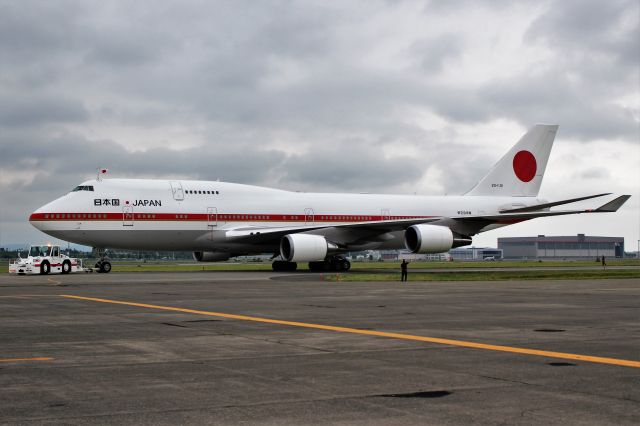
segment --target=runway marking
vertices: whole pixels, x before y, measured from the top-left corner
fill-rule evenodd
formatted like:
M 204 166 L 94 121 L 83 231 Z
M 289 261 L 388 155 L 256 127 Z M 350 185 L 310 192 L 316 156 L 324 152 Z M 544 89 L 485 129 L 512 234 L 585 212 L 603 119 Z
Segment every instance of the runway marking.
M 22 299 L 32 297 L 59 297 L 59 295 L 51 294 L 20 294 L 16 295 L 8 295 L 0 296 L 0 298 L 17 298 Z
M 63 282 L 59 281 L 49 278 L 47 278 L 47 282 L 48 281 L 56 285 L 58 285 L 63 284 L 61 283 Z
M 6 362 L 4 363 L 15 362 L 36 361 L 51 361 L 55 358 L 45 357 L 37 357 L 33 358 L 8 358 L 4 359 L 0 358 L 0 362 Z
M 205 311 L 124 301 L 68 295 L 59 295 L 65 298 L 104 303 L 122 305 L 193 314 L 256 322 L 324 330 L 347 333 L 433 343 L 454 346 L 538 356 L 574 360 L 636 368 L 640 368 L 640 361 L 592 356 L 559 352 L 487 344 L 456 340 L 398 333 L 378 331 L 300 322 L 257 317 L 217 312 Z

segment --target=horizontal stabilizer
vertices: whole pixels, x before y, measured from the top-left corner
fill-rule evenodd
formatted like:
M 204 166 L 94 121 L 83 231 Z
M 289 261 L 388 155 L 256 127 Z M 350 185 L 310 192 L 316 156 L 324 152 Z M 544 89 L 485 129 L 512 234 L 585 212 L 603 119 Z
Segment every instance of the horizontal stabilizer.
M 502 210 L 499 212 L 505 213 L 530 212 L 552 207 L 571 203 L 585 200 L 604 196 L 612 194 L 610 193 L 605 193 L 601 194 L 593 195 L 571 199 L 564 200 L 548 203 L 540 204 L 519 208 L 514 209 Z
M 599 212 L 616 212 L 632 195 L 622 195 L 598 208 L 594 211 Z

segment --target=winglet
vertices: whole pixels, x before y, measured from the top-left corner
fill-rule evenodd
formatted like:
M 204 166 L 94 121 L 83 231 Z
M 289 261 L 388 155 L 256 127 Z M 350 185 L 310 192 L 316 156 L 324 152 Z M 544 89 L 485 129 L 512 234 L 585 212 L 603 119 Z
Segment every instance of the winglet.
M 616 212 L 632 195 L 622 195 L 596 209 L 595 212 Z

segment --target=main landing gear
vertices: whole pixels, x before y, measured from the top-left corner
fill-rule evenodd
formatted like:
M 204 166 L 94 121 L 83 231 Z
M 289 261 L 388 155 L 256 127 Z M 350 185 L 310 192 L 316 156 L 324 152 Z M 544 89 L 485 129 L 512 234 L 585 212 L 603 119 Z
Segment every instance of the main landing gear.
M 337 255 L 329 257 L 322 261 L 309 262 L 309 270 L 313 272 L 345 272 L 349 270 L 351 266 L 350 262 L 342 256 Z
M 281 272 L 288 271 L 286 272 L 296 271 L 297 267 L 297 263 L 295 262 L 291 262 L 279 260 L 272 263 L 272 267 L 273 271 Z
M 108 273 L 112 270 L 112 266 L 109 259 L 106 255 L 106 249 L 102 248 L 94 248 L 94 252 L 97 252 L 99 259 L 95 264 L 95 268 L 98 273 Z
M 345 272 L 349 270 L 351 266 L 350 262 L 341 255 L 327 257 L 324 261 L 319 261 L 309 262 L 308 267 L 311 272 Z M 272 262 L 272 267 L 273 271 L 282 272 L 292 272 L 297 270 L 297 263 L 280 260 Z

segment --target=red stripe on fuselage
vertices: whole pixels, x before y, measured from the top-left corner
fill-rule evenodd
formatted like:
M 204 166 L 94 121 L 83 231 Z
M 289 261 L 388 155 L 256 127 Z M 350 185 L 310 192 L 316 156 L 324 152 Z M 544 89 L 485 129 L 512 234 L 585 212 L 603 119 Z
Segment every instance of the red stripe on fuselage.
M 240 221 L 279 222 L 358 222 L 392 220 L 409 219 L 426 219 L 434 216 L 404 216 L 358 215 L 330 215 L 316 214 L 311 216 L 290 214 L 248 214 L 236 213 L 232 214 L 222 213 L 215 214 L 197 213 L 133 213 L 111 212 L 103 212 L 101 213 L 34 213 L 30 215 L 29 221 L 121 221 L 125 220 L 146 221 L 207 221 L 212 220 L 236 222 Z

